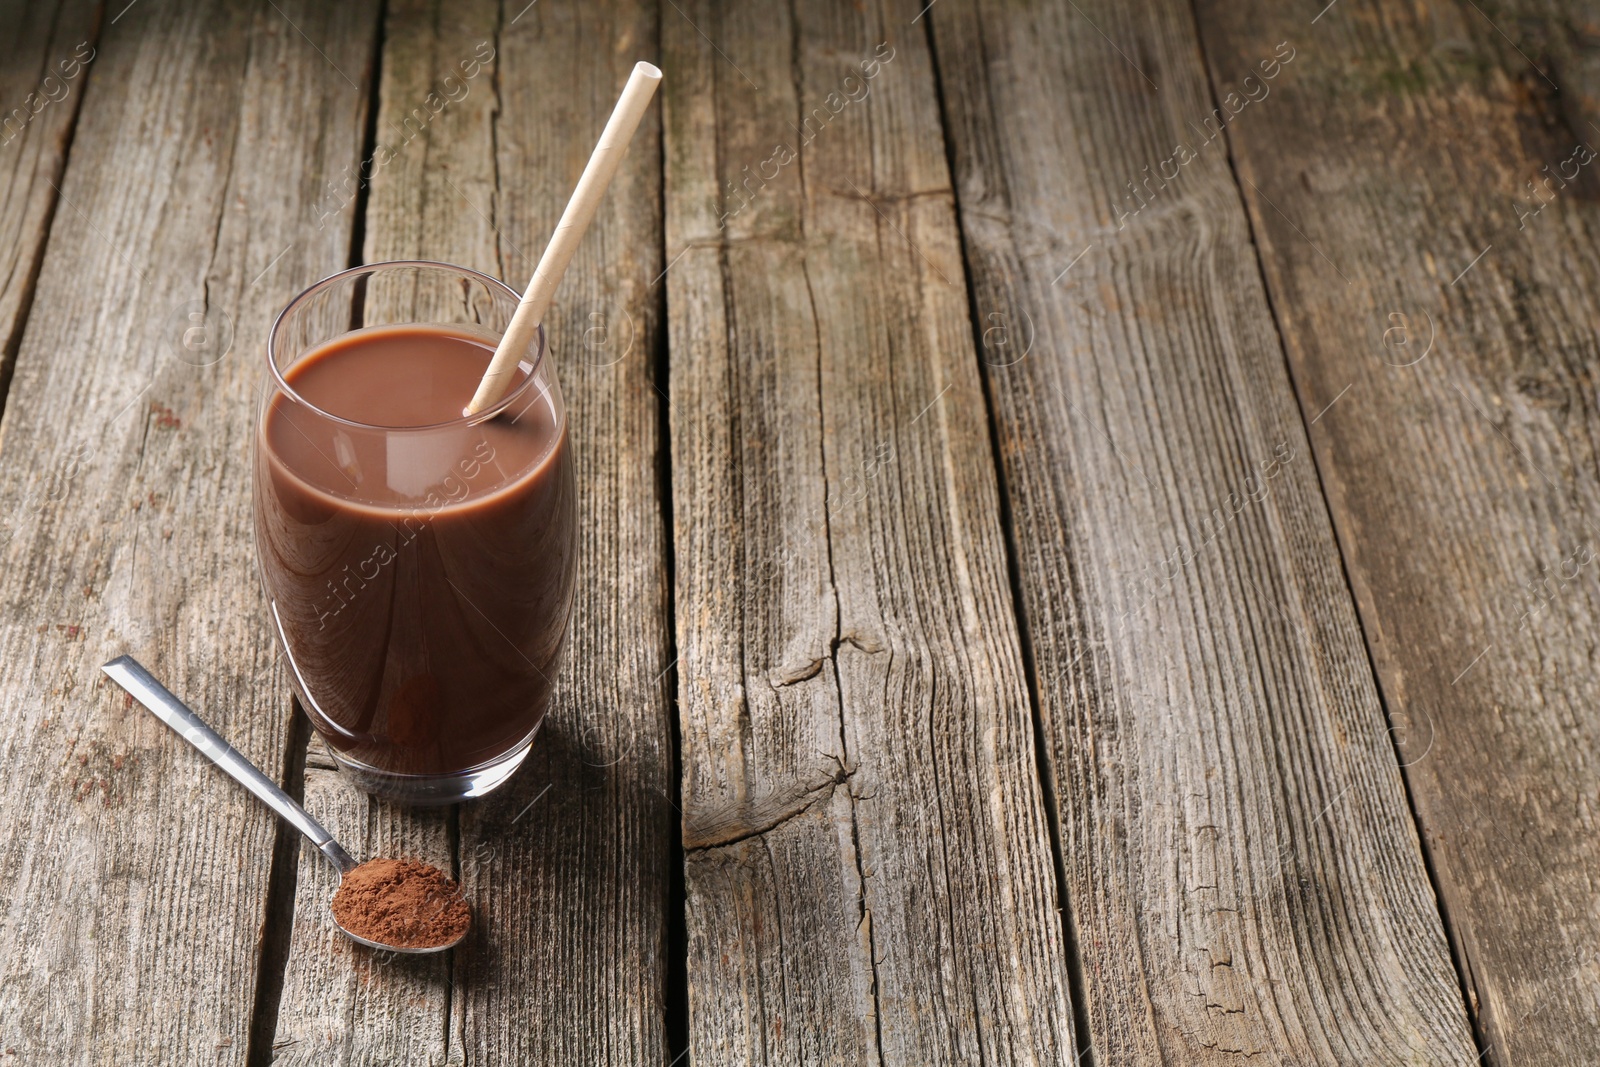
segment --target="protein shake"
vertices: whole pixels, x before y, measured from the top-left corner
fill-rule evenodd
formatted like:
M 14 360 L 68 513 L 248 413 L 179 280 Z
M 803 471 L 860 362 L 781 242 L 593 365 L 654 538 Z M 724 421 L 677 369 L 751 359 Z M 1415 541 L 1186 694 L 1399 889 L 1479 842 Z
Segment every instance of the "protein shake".
M 461 326 L 405 325 L 358 329 L 310 349 L 282 372 L 289 389 L 274 391 L 260 419 L 256 449 L 255 523 L 264 585 L 300 694 L 313 723 L 347 768 L 408 776 L 457 777 L 523 752 L 547 709 L 565 638 L 574 589 L 575 493 L 564 411 L 556 389 L 525 363 L 503 409 L 492 418 L 463 419 L 462 411 L 492 356 L 496 340 Z

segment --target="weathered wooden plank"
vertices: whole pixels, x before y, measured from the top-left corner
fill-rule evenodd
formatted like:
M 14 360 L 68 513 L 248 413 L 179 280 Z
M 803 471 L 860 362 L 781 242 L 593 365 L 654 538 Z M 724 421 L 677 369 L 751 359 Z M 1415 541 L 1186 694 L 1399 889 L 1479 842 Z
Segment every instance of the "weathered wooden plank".
M 637 1064 L 666 1062 L 667 882 L 673 811 L 669 598 L 664 490 L 664 410 L 655 384 L 662 333 L 662 220 L 659 110 L 645 118 L 545 321 L 568 406 L 579 499 L 578 575 L 573 628 L 553 707 L 522 775 L 504 791 L 461 811 L 462 884 L 479 906 L 481 952 L 458 953 L 453 1027 L 470 1063 Z M 500 31 L 494 196 L 476 204 L 493 219 L 502 271 L 515 288 L 524 287 L 634 63 L 655 55 L 659 27 L 654 3 L 618 0 L 602 4 L 504 4 Z
M 1054 873 L 1004 554 L 997 495 L 929 54 L 914 6 L 823 4 L 797 10 L 685 1 L 663 11 L 675 541 L 692 1054 L 696 1064 L 1071 1062 L 1075 1051 Z
M 96 5 L 89 0 L 62 0 L 56 3 L 29 3 L 23 0 L 0 3 L 0 23 L 11 31 L 0 45 L 0 406 L 33 292 L 71 135 L 99 35 Z M 0 539 L 8 535 L 9 526 L 0 524 Z
M 580 502 L 578 579 L 573 628 L 554 706 L 519 782 L 483 804 L 464 807 L 461 823 L 462 883 L 483 909 L 481 939 L 494 950 L 458 958 L 455 1021 L 470 1063 L 635 1064 L 666 1062 L 667 882 L 673 807 L 670 668 L 672 663 L 664 492 L 664 410 L 656 384 L 663 292 L 652 284 L 663 268 L 659 110 L 647 114 L 545 321 L 567 401 Z M 659 35 L 655 4 L 621 0 L 600 5 L 505 4 L 501 35 L 493 208 L 502 271 L 516 288 L 524 287 L 633 64 L 655 55 Z
M 1311 437 L 1337 527 L 1489 1064 L 1592 1063 L 1600 1059 L 1600 721 L 1593 663 L 1600 616 L 1593 563 L 1600 526 L 1594 385 L 1600 362 L 1600 275 L 1594 8 L 1563 4 L 1393 6 L 1346 0 L 1308 27 L 1311 14 L 1263 5 L 1201 5 L 1205 41 L 1219 89 L 1286 37 L 1302 50 L 1293 72 L 1230 137 L 1304 411 L 1316 418 Z
M 425 258 L 496 273 L 495 236 L 462 198 L 464 193 L 487 206 L 493 191 L 494 54 L 498 17 L 493 4 L 445 5 L 414 0 L 386 5 L 374 143 L 367 152 L 320 190 L 306 212 L 315 225 L 357 200 L 363 182 L 371 188 L 365 205 L 363 262 Z M 333 927 L 325 905 L 338 880 L 320 852 L 302 846 L 298 856 L 292 930 L 272 1042 L 276 1064 L 437 1064 L 462 1062 L 462 1050 L 449 1042 L 453 962 L 447 955 L 415 959 L 356 948 Z M 368 797 L 338 775 L 320 740 L 312 737 L 307 755 L 306 804 L 356 856 L 414 856 L 453 872 L 457 863 L 454 812 L 411 811 Z M 477 951 L 475 940 L 460 952 Z
M 661 268 L 659 133 L 648 117 L 546 321 L 567 400 L 583 513 L 575 623 L 557 699 L 523 771 L 498 794 L 459 810 L 459 845 L 447 819 L 356 798 L 311 756 L 307 804 L 320 796 L 367 854 L 396 849 L 457 867 L 476 912 L 476 929 L 447 965 L 329 952 L 326 924 L 296 925 L 275 1042 L 294 1063 L 644 1063 L 665 1061 L 666 900 L 671 804 L 670 691 L 661 676 L 669 665 L 664 515 L 657 461 L 661 401 L 652 386 L 661 297 L 649 284 Z M 388 5 L 364 261 L 417 258 L 453 261 L 525 284 L 631 65 L 654 51 L 655 15 L 638 4 L 502 12 L 495 3 L 404 2 Z M 320 856 L 301 854 L 299 919 L 332 889 Z
M 0 757 L 8 771 L 0 785 L 0 878 L 7 900 L 0 946 L 0 1048 L 15 1049 L 20 1063 L 245 1062 L 274 830 L 269 813 L 98 676 L 98 665 L 118 652 L 134 652 L 271 775 L 283 767 L 290 708 L 256 584 L 249 532 L 249 447 L 262 339 L 273 314 L 300 286 L 343 263 L 349 248 L 348 212 L 318 232 L 305 226 L 307 197 L 358 151 L 375 5 L 178 3 L 144 0 L 107 29 L 96 58 L 5 414 L 0 509 L 16 517 L 0 570 Z
M 1013 525 L 1020 582 L 1054 780 L 1070 908 L 1083 963 L 1085 1010 L 1097 1061 L 1204 1065 L 1240 1062 L 1470 1064 L 1476 1053 L 1407 801 L 1222 140 L 1205 141 L 1212 100 L 1187 4 L 1016 4 L 943 2 L 930 11 L 955 159 L 960 206 Z M 1302 61 L 1278 55 L 1276 86 L 1302 76 Z M 1242 51 L 1252 60 L 1273 59 L 1280 32 Z M 1278 103 L 1270 98 L 1236 120 L 1244 126 Z

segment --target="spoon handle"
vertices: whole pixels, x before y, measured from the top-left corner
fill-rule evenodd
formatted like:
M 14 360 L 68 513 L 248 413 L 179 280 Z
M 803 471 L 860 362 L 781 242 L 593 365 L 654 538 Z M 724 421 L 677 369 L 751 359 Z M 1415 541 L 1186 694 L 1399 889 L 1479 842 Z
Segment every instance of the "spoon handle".
M 180 701 L 148 672 L 146 668 L 131 656 L 124 655 L 104 664 L 101 669 L 202 754 L 239 782 L 307 837 L 344 875 L 358 864 L 305 809 L 204 723 L 196 713 Z

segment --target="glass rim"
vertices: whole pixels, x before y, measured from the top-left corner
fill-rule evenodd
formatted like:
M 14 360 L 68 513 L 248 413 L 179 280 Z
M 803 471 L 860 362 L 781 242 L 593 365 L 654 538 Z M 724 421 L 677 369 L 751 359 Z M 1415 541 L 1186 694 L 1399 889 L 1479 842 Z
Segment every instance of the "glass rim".
M 308 298 L 353 275 L 397 267 L 417 267 L 446 270 L 478 280 L 492 291 L 499 290 L 519 304 L 522 296 L 500 280 L 473 269 L 438 261 L 418 260 L 396 260 L 364 264 L 342 270 L 317 281 L 291 299 L 274 319 L 267 338 L 266 359 L 277 389 L 295 402 L 326 419 L 361 430 L 391 432 L 401 431 L 423 432 L 475 425 L 489 420 L 505 411 L 534 385 L 546 351 L 546 334 L 542 322 L 535 329 L 535 352 L 531 363 L 519 360 L 519 366 L 528 365 L 527 379 L 495 403 L 474 414 L 438 423 L 406 426 L 391 426 L 354 420 L 333 414 L 302 396 L 289 384 L 277 363 L 276 351 L 280 329 L 289 313 Z

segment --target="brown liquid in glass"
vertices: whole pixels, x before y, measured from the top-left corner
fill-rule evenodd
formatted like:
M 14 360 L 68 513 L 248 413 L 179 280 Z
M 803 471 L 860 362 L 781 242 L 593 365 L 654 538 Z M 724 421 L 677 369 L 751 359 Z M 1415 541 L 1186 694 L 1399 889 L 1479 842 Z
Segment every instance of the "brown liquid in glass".
M 499 416 L 471 427 L 458 422 L 493 352 L 493 344 L 443 326 L 376 327 L 340 337 L 306 354 L 284 373 L 289 384 L 308 404 L 365 427 L 344 426 L 277 392 L 266 407 L 257 444 L 255 522 L 264 583 L 303 701 L 320 733 L 345 758 L 384 772 L 421 775 L 459 774 L 514 752 L 532 734 L 547 709 L 565 638 L 574 585 L 575 492 L 564 419 L 536 382 Z M 385 433 L 369 427 L 427 427 L 450 423 L 453 427 Z

